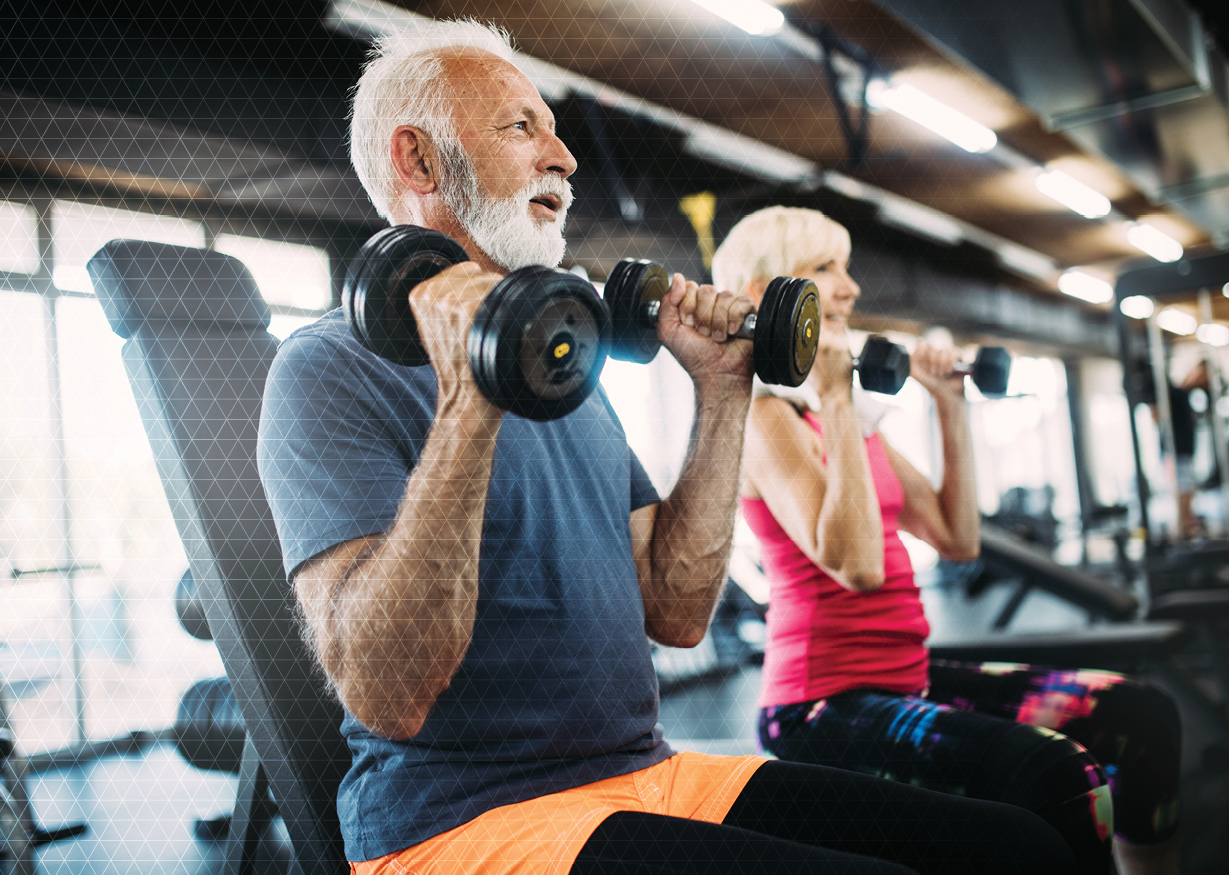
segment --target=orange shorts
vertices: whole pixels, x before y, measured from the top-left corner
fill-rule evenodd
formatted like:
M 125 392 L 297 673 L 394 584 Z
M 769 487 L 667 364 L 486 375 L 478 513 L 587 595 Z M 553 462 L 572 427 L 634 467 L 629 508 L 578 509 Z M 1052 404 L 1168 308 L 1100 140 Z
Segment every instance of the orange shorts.
M 475 819 L 414 846 L 371 861 L 350 864 L 353 875 L 461 875 L 565 875 L 598 825 L 616 811 L 638 811 L 720 824 L 755 771 L 767 760 L 759 756 L 719 756 L 685 751 L 649 768 L 488 811 Z

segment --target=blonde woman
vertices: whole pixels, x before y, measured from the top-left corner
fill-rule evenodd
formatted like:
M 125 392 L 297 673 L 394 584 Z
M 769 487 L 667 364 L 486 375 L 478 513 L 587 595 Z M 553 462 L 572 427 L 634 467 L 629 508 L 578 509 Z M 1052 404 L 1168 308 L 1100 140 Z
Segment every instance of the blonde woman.
M 852 364 L 845 328 L 861 290 L 848 272 L 851 246 L 847 229 L 814 210 L 772 207 L 747 216 L 733 228 L 713 259 L 714 284 L 759 300 L 772 276 L 810 277 L 819 288 L 822 322 L 819 354 L 805 385 L 787 397 L 762 392 L 752 403 L 745 448 L 740 508 L 761 542 L 763 566 L 772 583 L 759 729 L 761 746 L 780 758 L 848 768 L 937 790 L 1016 804 L 1041 814 L 1066 838 L 1085 872 L 1109 872 L 1112 840 L 1123 875 L 1177 872 L 1178 718 L 1173 702 L 1152 688 L 1114 673 L 930 662 L 925 644 L 929 629 L 900 530 L 921 538 L 950 560 L 973 560 L 979 552 L 979 517 L 963 379 L 950 378 L 955 354 L 919 343 L 912 355 L 912 375 L 932 396 L 942 435 L 944 474 L 937 490 L 877 431 L 876 406 L 852 389 Z

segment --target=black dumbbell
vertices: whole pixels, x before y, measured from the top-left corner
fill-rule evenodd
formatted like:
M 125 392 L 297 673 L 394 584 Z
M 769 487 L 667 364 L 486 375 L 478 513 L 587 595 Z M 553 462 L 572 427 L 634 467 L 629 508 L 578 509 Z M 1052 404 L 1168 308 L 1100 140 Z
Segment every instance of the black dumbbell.
M 810 280 L 779 277 L 769 283 L 756 313 L 749 315 L 741 328 L 734 336 L 752 340 L 756 373 L 764 383 L 798 386 L 806 379 L 816 356 L 819 334 L 818 290 Z M 613 358 L 640 363 L 651 361 L 660 349 L 656 325 L 661 300 L 669 290 L 670 280 L 663 267 L 651 261 L 626 259 L 617 264 L 605 283 L 604 298 L 610 311 L 613 339 L 610 353 Z
M 558 419 L 579 407 L 598 384 L 610 335 L 608 312 L 591 284 L 576 275 L 549 268 L 532 266 L 512 271 L 493 287 L 476 312 L 467 341 L 469 363 L 479 389 L 496 406 L 523 417 L 538 420 Z M 407 297 L 412 288 L 450 266 L 470 259 L 459 243 L 441 233 L 408 224 L 385 228 L 368 240 L 349 264 L 341 302 L 350 331 L 365 348 L 399 365 L 420 366 L 429 364 Z
M 899 393 L 910 373 L 910 360 L 908 352 L 901 346 L 881 336 L 874 335 L 867 338 L 860 356 L 855 361 L 862 387 L 868 391 L 890 394 Z M 975 385 L 986 397 L 1001 397 L 1005 395 L 1011 364 L 1011 354 L 1003 347 L 980 347 L 972 364 L 959 362 L 953 368 L 953 375 L 971 376 Z
M 1006 395 L 1012 361 L 1010 353 L 1003 347 L 997 346 L 980 347 L 972 364 L 958 363 L 956 373 L 969 373 L 974 384 L 984 396 L 994 398 L 1000 398 Z
M 860 354 L 853 363 L 858 372 L 859 381 L 863 389 L 872 392 L 895 395 L 900 391 L 910 374 L 910 357 L 904 347 L 878 335 L 872 335 L 866 339 Z

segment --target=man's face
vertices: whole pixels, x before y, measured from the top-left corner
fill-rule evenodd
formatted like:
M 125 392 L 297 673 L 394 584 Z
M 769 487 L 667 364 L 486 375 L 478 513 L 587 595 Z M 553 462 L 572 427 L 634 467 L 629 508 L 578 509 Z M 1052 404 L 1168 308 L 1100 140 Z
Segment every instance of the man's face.
M 529 264 L 558 264 L 563 254 L 563 225 L 571 198 L 570 186 L 564 181 L 576 168 L 576 161 L 554 132 L 554 117 L 529 81 L 511 65 L 485 54 L 464 53 L 444 61 L 456 97 L 454 122 L 463 155 L 441 162 L 439 186 L 443 197 L 469 235 L 495 261 L 510 270 Z

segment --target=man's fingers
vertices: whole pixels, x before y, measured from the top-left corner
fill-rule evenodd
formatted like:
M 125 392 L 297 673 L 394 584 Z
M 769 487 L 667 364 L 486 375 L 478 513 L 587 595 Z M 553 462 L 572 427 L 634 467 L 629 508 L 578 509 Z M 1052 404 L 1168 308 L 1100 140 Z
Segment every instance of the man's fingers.
M 690 328 L 695 329 L 697 325 L 696 306 L 699 287 L 696 283 L 689 281 L 683 281 L 683 287 L 684 291 L 680 302 L 678 306 L 680 322 Z
M 700 334 L 706 337 L 713 337 L 713 319 L 717 302 L 717 293 L 713 286 L 706 285 L 696 286 L 694 294 L 694 323 L 692 327 Z
M 748 316 L 756 312 L 756 306 L 746 295 L 735 296 L 727 315 L 728 325 L 727 330 L 729 335 L 735 335 L 743 326 Z

